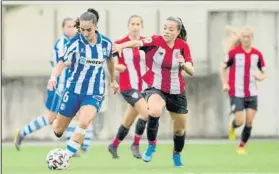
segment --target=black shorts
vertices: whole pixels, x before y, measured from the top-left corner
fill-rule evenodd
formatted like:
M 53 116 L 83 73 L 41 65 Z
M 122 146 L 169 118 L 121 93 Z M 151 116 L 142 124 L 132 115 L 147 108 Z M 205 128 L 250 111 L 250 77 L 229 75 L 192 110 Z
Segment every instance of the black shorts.
M 144 98 L 144 93 L 140 93 L 139 91 L 135 89 L 131 89 L 131 90 L 122 91 L 121 93 L 123 97 L 128 103 L 134 107 L 135 103 L 137 103 L 140 99 Z
M 230 97 L 231 111 L 233 113 L 240 111 L 243 111 L 244 109 L 248 109 L 248 108 L 252 109 L 257 110 L 258 103 L 257 100 L 257 96 L 253 96 L 249 97 Z
M 160 90 L 153 87 L 151 88 L 147 88 L 145 91 L 146 99 L 148 100 L 151 95 L 156 94 L 160 95 L 164 100 L 166 103 L 166 109 L 171 112 L 179 114 L 186 114 L 188 113 L 187 106 L 187 99 L 185 94 L 172 94 L 166 93 Z

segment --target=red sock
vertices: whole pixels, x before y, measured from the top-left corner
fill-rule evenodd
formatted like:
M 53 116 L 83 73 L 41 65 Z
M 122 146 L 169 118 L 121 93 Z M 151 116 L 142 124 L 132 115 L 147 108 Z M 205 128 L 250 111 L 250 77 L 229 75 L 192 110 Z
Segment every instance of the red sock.
M 119 145 L 121 141 L 117 138 L 115 137 L 112 144 L 114 145 L 112 146 L 118 147 L 118 145 Z
M 134 139 L 134 143 L 135 145 L 139 145 L 141 137 L 140 135 L 135 134 Z
M 239 145 L 239 147 L 244 147 L 245 146 L 245 142 L 241 141 Z
M 149 141 L 149 144 L 156 145 L 156 140 L 152 141 Z
M 178 154 L 180 153 L 174 150 L 173 151 L 174 154 Z

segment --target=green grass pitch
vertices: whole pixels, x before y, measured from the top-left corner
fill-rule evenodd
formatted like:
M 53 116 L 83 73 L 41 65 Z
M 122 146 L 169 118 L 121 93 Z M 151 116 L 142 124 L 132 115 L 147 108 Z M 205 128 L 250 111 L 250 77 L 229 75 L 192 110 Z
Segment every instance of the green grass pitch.
M 279 141 L 255 141 L 251 140 L 247 145 L 248 154 L 244 155 L 239 155 L 235 152 L 237 144 L 235 143 L 209 144 L 186 144 L 182 154 L 183 158 L 184 168 L 173 168 L 171 156 L 172 154 L 172 144 L 158 144 L 155 156 L 150 163 L 145 163 L 141 160 L 136 159 L 132 157 L 128 144 L 120 144 L 119 151 L 120 159 L 116 160 L 112 159 L 106 148 L 106 145 L 94 144 L 88 153 L 79 158 L 75 158 L 71 159 L 70 167 L 64 171 L 52 171 L 47 168 L 45 159 L 48 151 L 57 147 L 55 146 L 23 146 L 20 152 L 16 151 L 13 146 L 3 145 L 2 150 L 2 170 L 3 174 L 51 174 L 55 173 L 64 174 L 64 173 L 71 174 L 178 174 L 201 173 L 250 173 L 248 174 L 265 173 L 279 173 Z M 141 152 L 145 149 L 146 145 L 141 145 Z

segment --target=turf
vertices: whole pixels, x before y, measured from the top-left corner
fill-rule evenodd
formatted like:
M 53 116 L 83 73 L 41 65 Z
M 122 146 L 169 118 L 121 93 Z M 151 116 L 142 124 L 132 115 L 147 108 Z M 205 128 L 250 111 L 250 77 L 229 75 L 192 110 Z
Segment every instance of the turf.
M 172 144 L 159 144 L 157 148 L 156 153 L 153 159 L 150 163 L 145 163 L 141 160 L 136 159 L 131 156 L 128 144 L 120 144 L 119 151 L 120 159 L 116 160 L 111 158 L 110 154 L 107 152 L 106 145 L 93 145 L 90 151 L 82 156 L 81 158 L 72 158 L 70 166 L 66 171 L 52 171 L 47 168 L 45 160 L 47 152 L 56 146 L 37 146 L 31 147 L 23 146 L 20 152 L 16 151 L 13 146 L 2 146 L 2 170 L 3 174 L 47 174 L 52 173 L 83 174 L 175 174 L 198 173 L 279 173 L 279 141 L 265 142 L 255 142 L 251 141 L 247 146 L 248 154 L 244 155 L 238 155 L 235 151 L 237 145 L 233 143 L 225 144 L 186 144 L 183 154 L 183 162 L 185 166 L 182 168 L 173 168 L 171 156 L 172 154 Z M 144 150 L 147 145 L 142 145 L 141 149 Z

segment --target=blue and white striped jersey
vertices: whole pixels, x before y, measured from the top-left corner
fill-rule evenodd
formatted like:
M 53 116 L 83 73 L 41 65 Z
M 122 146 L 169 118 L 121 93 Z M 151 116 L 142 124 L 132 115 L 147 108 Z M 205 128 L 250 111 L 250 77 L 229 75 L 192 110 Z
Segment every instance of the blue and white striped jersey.
M 55 67 L 59 61 L 61 57 L 63 57 L 65 53 L 67 44 L 68 43 L 70 39 L 66 36 L 64 35 L 60 37 L 59 37 L 55 43 L 53 51 L 53 67 Z M 57 79 L 56 91 L 61 95 L 66 86 L 67 79 L 68 79 L 70 74 L 70 70 L 69 68 L 65 68 L 62 72 L 61 74 Z
M 67 50 L 63 58 L 63 62 L 70 61 L 71 63 L 71 67 L 70 72 L 71 70 L 70 78 L 68 79 L 66 87 L 71 91 L 77 94 L 94 95 L 104 95 L 105 89 L 105 74 L 104 63 L 106 59 L 110 59 L 112 56 L 112 44 L 111 40 L 97 32 L 96 31 L 97 37 L 97 43 L 94 45 L 89 43 L 86 39 L 81 33 L 77 34 L 74 38 L 70 40 L 69 44 L 67 46 Z

